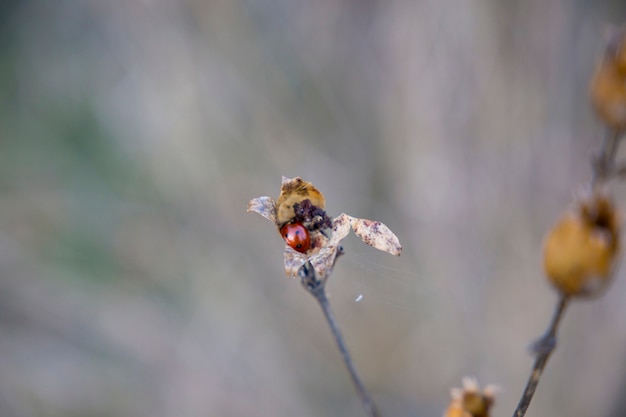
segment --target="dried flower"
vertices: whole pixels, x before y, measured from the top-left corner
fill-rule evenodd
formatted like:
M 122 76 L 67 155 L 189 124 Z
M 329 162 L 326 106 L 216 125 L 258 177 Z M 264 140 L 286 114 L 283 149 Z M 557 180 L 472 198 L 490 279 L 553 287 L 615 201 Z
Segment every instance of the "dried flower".
M 246 210 L 255 212 L 272 221 L 282 233 L 288 243 L 294 243 L 285 237 L 285 226 L 290 224 L 303 226 L 310 235 L 306 246 L 297 248 L 286 243 L 284 254 L 284 265 L 287 276 L 295 278 L 299 270 L 305 263 L 310 262 L 320 279 L 326 278 L 332 270 L 337 255 L 341 253 L 340 241 L 347 236 L 351 228 L 365 243 L 378 249 L 394 255 L 400 255 L 402 248 L 397 237 L 385 224 L 375 221 L 356 218 L 343 213 L 334 218 L 330 218 L 324 210 L 325 200 L 321 192 L 310 183 L 305 181 L 298 177 L 291 179 L 283 177 L 282 181 L 281 192 L 277 200 L 267 196 L 251 199 Z
M 598 67 L 595 72 L 590 85 L 590 94 L 591 102 L 601 120 L 610 127 L 620 131 L 626 129 L 626 28 L 620 28 L 612 33 L 606 47 L 604 55 Z
M 451 391 L 451 401 L 443 416 L 444 417 L 489 417 L 489 410 L 493 405 L 495 400 L 495 396 L 499 390 L 498 386 L 489 385 L 481 392 L 477 380 L 473 378 L 466 377 L 462 379 L 463 388 L 453 388 Z
M 620 238 L 619 233 L 620 219 L 612 202 L 605 192 L 595 191 L 590 196 L 581 198 L 577 203 L 574 211 L 565 213 L 545 238 L 544 249 L 544 267 L 546 275 L 552 284 L 565 295 L 580 296 L 587 296 L 596 294 L 609 283 L 620 252 Z

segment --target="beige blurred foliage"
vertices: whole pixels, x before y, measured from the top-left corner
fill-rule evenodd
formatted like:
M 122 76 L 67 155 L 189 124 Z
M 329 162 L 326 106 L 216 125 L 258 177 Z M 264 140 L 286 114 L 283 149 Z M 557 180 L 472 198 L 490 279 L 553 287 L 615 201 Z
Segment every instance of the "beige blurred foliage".
M 306 178 L 325 192 L 327 212 L 380 220 L 399 236 L 404 255 L 392 258 L 349 237 L 329 283 L 330 298 L 358 368 L 385 416 L 442 415 L 450 389 L 465 374 L 502 386 L 493 415 L 509 415 L 518 401 L 533 361 L 525 349 L 546 327 L 557 296 L 541 275 L 541 240 L 569 202 L 572 191 L 590 177 L 589 157 L 603 134 L 587 99 L 588 81 L 603 50 L 605 27 L 625 21 L 626 10 L 620 2 L 542 1 L 301 1 L 98 0 L 54 2 L 36 0 L 4 2 L 0 7 L 0 416 L 213 416 L 362 416 L 363 412 L 318 306 L 297 282 L 283 279 L 283 241 L 275 229 L 260 217 L 246 214 L 246 201 L 274 191 L 281 175 Z M 609 292 L 597 301 L 576 303 L 564 319 L 560 342 L 533 401 L 528 415 L 624 416 L 626 317 L 624 272 L 619 270 Z M 617 206 L 626 207 L 623 187 L 616 184 Z

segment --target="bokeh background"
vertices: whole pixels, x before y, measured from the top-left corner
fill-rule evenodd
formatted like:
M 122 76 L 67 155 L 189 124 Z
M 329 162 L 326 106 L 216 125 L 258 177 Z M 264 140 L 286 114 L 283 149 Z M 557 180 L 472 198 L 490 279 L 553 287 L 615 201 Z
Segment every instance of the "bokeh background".
M 546 327 L 557 297 L 541 276 L 541 237 L 590 177 L 589 159 L 604 132 L 587 104 L 587 83 L 603 47 L 605 29 L 626 19 L 625 3 L 557 0 L 506 1 L 244 0 L 11 1 L 0 2 L 0 415 L 5 417 L 360 416 L 364 414 L 318 306 L 296 281 L 287 280 L 282 269 L 282 241 L 272 224 L 244 209 L 250 197 L 278 194 L 282 175 L 313 181 L 326 195 L 328 212 L 382 220 L 398 234 L 405 251 L 399 259 L 379 252 L 350 237 L 329 284 L 330 298 L 358 368 L 385 416 L 441 416 L 450 391 L 466 374 L 503 387 L 493 415 L 512 415 L 533 362 L 526 348 Z M 596 301 L 575 303 L 564 318 L 559 347 L 547 367 L 528 416 L 624 416 L 626 381 L 626 276 L 622 270 L 608 293 Z M 617 200 L 626 208 L 625 185 L 614 184 Z

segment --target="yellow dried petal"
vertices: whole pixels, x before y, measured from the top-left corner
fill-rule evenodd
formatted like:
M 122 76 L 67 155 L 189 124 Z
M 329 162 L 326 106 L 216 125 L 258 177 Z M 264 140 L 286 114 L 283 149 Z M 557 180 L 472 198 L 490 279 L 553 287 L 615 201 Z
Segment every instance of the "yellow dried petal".
M 293 219 L 295 215 L 293 205 L 309 199 L 313 205 L 322 209 L 325 207 L 325 201 L 322 193 L 309 182 L 303 180 L 299 177 L 291 179 L 284 177 L 281 187 L 281 192 L 276 202 L 276 222 L 279 227 Z

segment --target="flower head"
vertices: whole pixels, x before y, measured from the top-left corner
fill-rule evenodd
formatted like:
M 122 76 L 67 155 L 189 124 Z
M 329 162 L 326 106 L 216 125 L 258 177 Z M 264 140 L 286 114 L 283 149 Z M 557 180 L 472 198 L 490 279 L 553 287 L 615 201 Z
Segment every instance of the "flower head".
M 626 128 L 626 27 L 612 29 L 610 34 L 604 54 L 592 78 L 590 86 L 590 96 L 592 105 L 601 120 L 611 128 L 622 131 Z
M 484 390 L 480 390 L 477 380 L 466 376 L 463 380 L 463 388 L 453 388 L 451 391 L 451 401 L 443 416 L 446 417 L 489 417 L 489 412 L 495 401 L 495 396 L 500 389 L 496 386 L 488 385 Z
M 325 200 L 321 192 L 311 184 L 298 177 L 290 179 L 283 176 L 280 195 L 277 200 L 267 196 L 254 198 L 248 202 L 247 212 L 256 212 L 274 223 L 285 240 L 284 261 L 285 271 L 288 277 L 295 278 L 303 265 L 309 261 L 320 279 L 328 278 L 337 257 L 341 252 L 340 241 L 347 236 L 351 229 L 367 244 L 376 248 L 394 255 L 400 255 L 402 248 L 397 237 L 388 227 L 381 222 L 356 218 L 343 213 L 333 219 L 324 212 Z
M 566 212 L 546 236 L 544 246 L 544 269 L 549 280 L 557 289 L 565 295 L 586 296 L 596 294 L 610 282 L 620 251 L 620 218 L 612 201 L 604 191 L 594 191 L 588 196 L 581 197 L 576 203 L 575 209 L 570 212 Z

